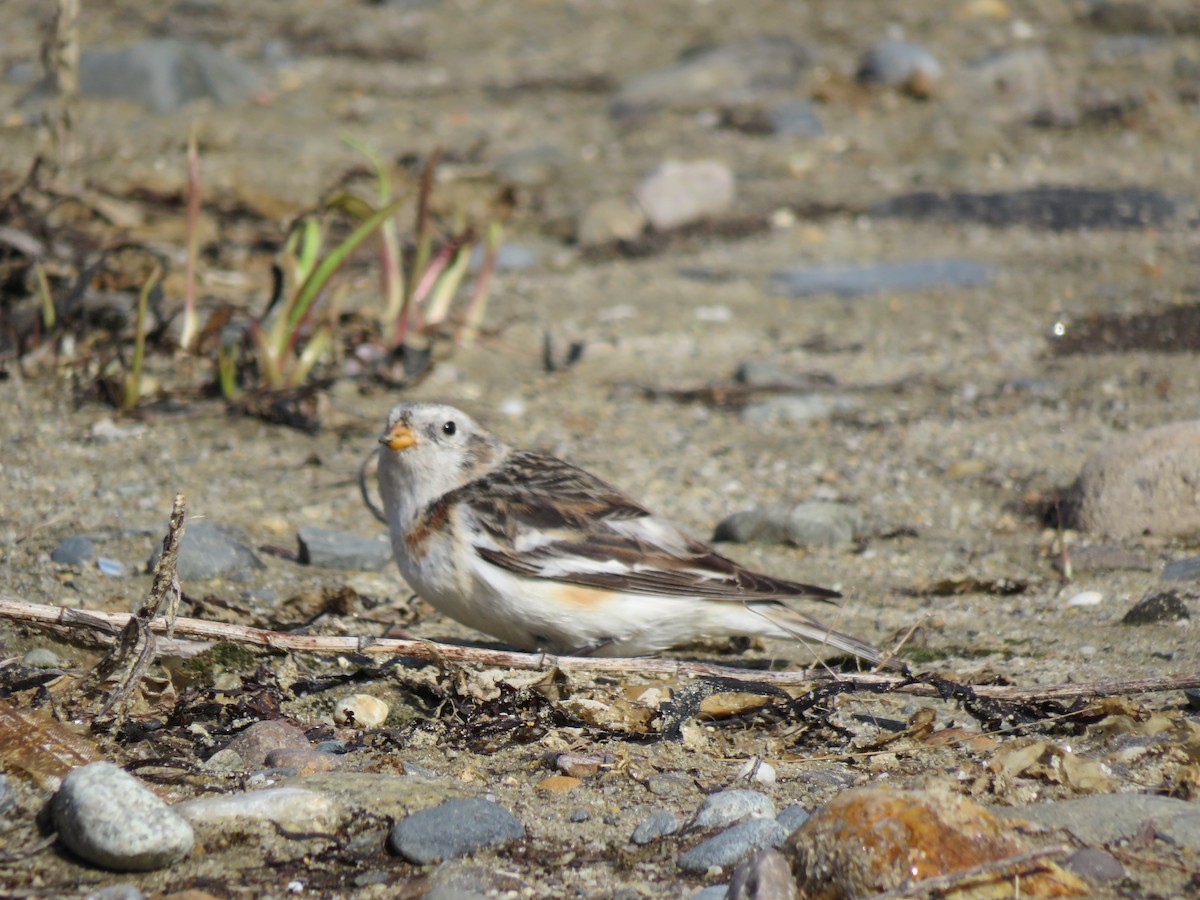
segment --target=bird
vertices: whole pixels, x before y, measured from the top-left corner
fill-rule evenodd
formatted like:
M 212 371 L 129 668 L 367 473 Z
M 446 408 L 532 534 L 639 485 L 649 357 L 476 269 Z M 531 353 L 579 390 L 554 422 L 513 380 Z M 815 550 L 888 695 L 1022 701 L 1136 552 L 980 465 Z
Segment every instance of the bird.
M 830 602 L 841 597 L 838 591 L 755 573 L 687 534 L 595 475 L 549 454 L 510 447 L 461 410 L 439 402 L 404 402 L 392 408 L 379 440 L 378 487 L 398 569 L 409 586 L 442 614 L 521 649 L 560 655 L 647 656 L 706 638 L 758 636 L 795 639 L 849 653 L 873 665 L 899 666 L 865 641 L 833 629 L 781 602 L 792 597 Z

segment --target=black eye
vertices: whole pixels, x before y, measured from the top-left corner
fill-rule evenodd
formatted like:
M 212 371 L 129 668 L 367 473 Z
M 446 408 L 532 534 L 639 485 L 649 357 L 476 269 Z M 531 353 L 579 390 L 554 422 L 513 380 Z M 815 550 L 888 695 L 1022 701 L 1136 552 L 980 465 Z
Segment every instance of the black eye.
M 455 434 L 457 429 L 455 421 L 448 421 L 442 425 L 442 430 L 446 435 L 451 436 Z

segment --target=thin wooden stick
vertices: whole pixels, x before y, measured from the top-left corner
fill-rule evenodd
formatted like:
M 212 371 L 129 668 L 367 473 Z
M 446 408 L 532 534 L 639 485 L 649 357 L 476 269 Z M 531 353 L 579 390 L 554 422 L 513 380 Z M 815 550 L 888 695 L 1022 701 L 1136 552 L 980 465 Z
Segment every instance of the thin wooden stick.
M 904 676 L 872 673 L 841 675 L 818 669 L 765 671 L 658 657 L 632 658 L 573 657 L 493 650 L 438 643 L 430 641 L 293 634 L 192 618 L 177 618 L 173 626 L 176 635 L 255 646 L 281 652 L 304 652 L 325 655 L 351 654 L 408 656 L 426 660 L 460 662 L 495 668 L 533 670 L 556 668 L 565 673 L 609 673 L 673 679 L 714 678 L 785 687 L 811 686 L 815 682 L 837 681 L 874 688 L 896 685 L 897 692 L 921 696 L 939 696 L 934 686 L 919 683 L 905 684 Z M 1200 688 L 1200 671 L 1143 679 L 1021 687 L 1017 686 L 971 685 L 971 690 L 980 697 L 1011 701 L 1072 700 Z M 81 610 L 34 603 L 0 593 L 0 618 L 53 627 L 107 631 L 125 626 L 132 616 L 127 613 Z M 149 625 L 155 632 L 166 632 L 167 622 L 157 617 Z

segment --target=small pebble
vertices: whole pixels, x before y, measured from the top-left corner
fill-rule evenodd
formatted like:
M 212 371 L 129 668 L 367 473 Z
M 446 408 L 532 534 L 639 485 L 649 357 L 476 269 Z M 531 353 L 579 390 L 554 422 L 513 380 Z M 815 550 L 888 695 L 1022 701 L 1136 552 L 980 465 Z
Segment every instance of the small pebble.
M 22 658 L 23 664 L 33 668 L 55 668 L 63 666 L 62 660 L 54 651 L 47 648 L 35 647 L 26 652 Z
M 589 821 L 591 819 L 591 815 L 590 811 L 584 808 L 577 808 L 572 810 L 569 817 L 570 821 L 574 823 L 581 823 Z
M 1162 580 L 1171 581 L 1191 581 L 1200 580 L 1200 554 L 1167 563 L 1161 575 Z
M 392 550 L 389 542 L 381 538 L 364 536 L 313 525 L 304 525 L 298 531 L 299 559 L 302 564 L 340 569 L 361 570 L 379 570 L 392 561 Z
M 341 758 L 333 753 L 323 752 L 317 749 L 301 749 L 285 748 L 268 751 L 264 764 L 269 768 L 289 769 L 298 775 L 303 775 L 336 770 L 342 765 Z
M 283 720 L 270 720 L 254 723 L 236 735 L 224 749 L 236 753 L 246 768 L 257 769 L 263 766 L 270 751 L 278 749 L 310 749 L 309 740 L 300 729 Z
M 1122 863 L 1111 854 L 1100 848 L 1085 847 L 1077 850 L 1063 861 L 1063 866 L 1091 883 L 1117 881 L 1125 876 L 1125 870 Z
M 1190 618 L 1190 611 L 1178 591 L 1172 590 L 1154 592 L 1144 597 L 1128 610 L 1122 619 L 1122 624 L 1131 625 L 1142 625 L 1185 620 Z
M 799 900 L 799 892 L 788 861 L 783 854 L 774 849 L 764 849 L 755 852 L 737 866 L 733 873 L 727 894 L 728 900 Z
M 803 806 L 798 804 L 794 804 L 786 807 L 776 816 L 776 820 L 789 834 L 794 831 L 802 825 L 809 819 L 810 815 L 809 811 Z
M 880 84 L 903 88 L 918 96 L 927 96 L 935 90 L 943 75 L 943 66 L 928 50 L 919 44 L 903 40 L 885 40 L 870 48 L 860 60 L 856 76 L 860 82 Z
M 745 762 L 740 768 L 738 774 L 738 779 L 748 779 L 755 782 L 768 785 L 777 783 L 777 776 L 774 767 L 765 761 L 758 758 L 753 758 Z
M 723 868 L 736 864 L 750 851 L 770 847 L 779 847 L 787 838 L 787 831 L 773 819 L 758 818 L 742 822 L 706 840 L 681 855 L 678 862 L 680 868 L 692 873 L 706 873 L 712 868 Z
M 410 862 L 423 865 L 462 856 L 483 848 L 495 846 L 524 838 L 526 829 L 512 813 L 497 803 L 475 798 L 452 800 L 413 814 L 396 823 L 389 839 L 390 847 Z
M 984 284 L 991 280 L 992 271 L 989 266 L 971 259 L 950 257 L 907 260 L 894 262 L 827 264 L 777 271 L 770 275 L 768 290 L 773 295 L 801 297 L 825 293 L 848 297 L 891 291 L 922 291 L 940 287 L 973 286 Z
M 102 574 L 109 577 L 119 577 L 125 574 L 127 568 L 126 565 L 118 560 L 106 557 L 98 557 L 96 561 L 97 567 Z
M 134 884 L 122 883 L 107 886 L 85 895 L 85 900 L 144 900 L 145 896 Z
M 1067 602 L 1067 607 L 1080 607 L 1095 606 L 1103 603 L 1103 596 L 1100 592 L 1094 591 L 1082 591 L 1071 597 Z
M 705 798 L 688 826 L 690 830 L 712 830 L 721 828 L 746 819 L 774 819 L 776 810 L 774 804 L 769 797 L 756 791 L 744 789 L 735 789 L 717 792 Z
M 348 813 L 338 801 L 321 793 L 303 788 L 284 786 L 200 798 L 179 803 L 173 808 L 195 828 L 204 832 L 228 832 L 246 824 L 267 823 L 292 833 L 331 833 L 347 822 Z
M 169 866 L 189 855 L 194 843 L 192 827 L 136 778 L 112 763 L 99 761 L 74 769 L 66 775 L 52 802 L 53 821 L 63 844 L 78 856 L 103 868 L 121 871 L 149 871 Z
M 660 810 L 650 814 L 639 822 L 630 839 L 635 844 L 641 846 L 648 844 L 679 831 L 681 824 L 675 814 L 668 810 Z
M 658 231 L 668 231 L 722 213 L 733 204 L 736 192 L 735 177 L 729 167 L 716 161 L 704 160 L 692 162 L 666 161 L 646 177 L 635 190 L 635 199 L 651 226 Z
M 389 711 L 388 704 L 379 698 L 365 694 L 355 694 L 338 701 L 334 708 L 333 719 L 339 725 L 363 728 L 377 728 L 387 719 Z
M 90 538 L 82 535 L 74 535 L 62 539 L 51 553 L 51 559 L 56 563 L 80 568 L 95 557 L 95 547 Z

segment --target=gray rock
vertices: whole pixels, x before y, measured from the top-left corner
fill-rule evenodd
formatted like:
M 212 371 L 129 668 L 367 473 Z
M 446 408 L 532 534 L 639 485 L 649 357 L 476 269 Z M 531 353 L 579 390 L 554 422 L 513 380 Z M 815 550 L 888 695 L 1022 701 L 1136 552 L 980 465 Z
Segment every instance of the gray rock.
M 689 824 L 689 830 L 716 830 L 747 819 L 774 819 L 776 810 L 773 801 L 765 795 L 756 791 L 745 789 L 735 789 L 717 792 L 706 797 Z
M 786 807 L 777 814 L 776 821 L 790 834 L 803 825 L 810 817 L 810 812 L 803 806 L 799 804 L 794 804 Z
M 926 94 L 936 88 L 944 73 L 941 63 L 922 45 L 904 40 L 891 39 L 882 41 L 864 53 L 859 62 L 856 77 L 859 81 L 909 89 L 916 93 Z
M 611 111 L 615 117 L 625 117 L 659 109 L 687 110 L 744 103 L 760 98 L 764 93 L 795 88 L 803 72 L 811 63 L 812 55 L 808 49 L 786 38 L 760 37 L 690 54 L 675 65 L 639 75 L 626 83 L 615 97 Z
M 881 292 L 926 290 L 942 287 L 974 286 L 987 283 L 992 278 L 992 269 L 988 266 L 973 259 L 951 258 L 931 258 L 893 262 L 832 264 L 777 271 L 770 275 L 768 290 L 771 294 L 800 297 L 830 292 L 842 296 L 855 296 Z
M 647 221 L 645 213 L 629 197 L 601 199 L 588 206 L 579 218 L 576 229 L 576 240 L 582 247 L 597 246 L 618 241 L 631 241 L 639 237 L 645 229 Z
M 148 871 L 169 866 L 187 856 L 193 847 L 194 837 L 191 826 L 137 779 L 112 763 L 99 761 L 74 769 L 66 775 L 52 802 L 52 813 L 55 826 L 64 845 L 81 858 L 107 869 L 123 871 Z
M 689 776 L 678 772 L 662 772 L 652 774 L 646 778 L 644 785 L 654 796 L 671 797 L 678 797 L 696 790 L 694 782 Z
M 581 823 L 590 821 L 591 817 L 590 811 L 585 808 L 578 808 L 571 811 L 569 818 L 570 821 L 574 823 Z
M 862 516 L 858 510 L 848 505 L 822 501 L 809 501 L 790 507 L 757 508 L 733 514 L 717 524 L 712 540 L 739 543 L 759 542 L 788 544 L 804 547 L 824 546 L 835 547 L 850 543 L 862 531 Z
M 1164 568 L 1161 577 L 1164 581 L 1193 581 L 1200 580 L 1200 554 L 1182 559 L 1169 562 Z
M 1125 871 L 1122 863 L 1108 852 L 1098 848 L 1085 847 L 1077 850 L 1063 861 L 1063 866 L 1082 878 L 1093 883 L 1115 881 L 1125 877 Z
M 242 828 L 267 825 L 295 833 L 333 833 L 350 819 L 347 810 L 334 799 L 318 792 L 294 786 L 283 786 L 195 799 L 178 803 L 173 809 L 202 834 L 219 834 Z
M 205 580 L 240 575 L 252 570 L 265 570 L 265 566 L 248 544 L 244 532 L 236 527 L 216 523 L 205 520 L 195 520 L 188 523 L 180 548 L 177 566 L 177 574 L 181 580 Z M 160 548 L 155 551 L 149 563 L 150 570 L 156 565 L 161 552 Z
M 305 525 L 300 528 L 298 535 L 300 561 L 305 564 L 341 569 L 379 570 L 392 561 L 392 550 L 389 542 L 383 538 L 367 537 L 312 525 Z
M 756 852 L 737 866 L 733 872 L 727 894 L 728 900 L 799 900 L 799 890 L 787 859 L 778 850 L 766 849 Z
M 703 888 L 697 891 L 690 896 L 689 900 L 727 900 L 729 885 L 725 884 L 721 884 Z
M 681 824 L 675 814 L 668 810 L 659 810 L 643 818 L 636 827 L 631 837 L 631 841 L 635 844 L 641 846 L 648 844 L 679 831 Z
M 1064 829 L 1088 845 L 1108 845 L 1131 838 L 1150 827 L 1158 834 L 1178 839 L 1182 848 L 1200 853 L 1200 810 L 1195 803 L 1157 795 L 1137 794 L 1097 794 L 1085 797 L 1012 808 L 994 808 L 995 813 L 1021 819 L 1026 819 L 1048 827 Z
M 36 647 L 26 652 L 22 658 L 22 664 L 35 668 L 57 668 L 63 664 L 59 656 L 50 648 Z
M 826 132 L 817 108 L 812 101 L 803 99 L 789 101 L 769 107 L 767 117 L 775 134 L 800 137 L 818 137 Z
M 634 197 L 652 227 L 659 231 L 666 231 L 718 215 L 732 206 L 736 193 L 735 176 L 728 166 L 711 159 L 691 162 L 666 161 L 645 177 L 635 190 Z
M 1071 490 L 1064 512 L 1069 524 L 1085 531 L 1106 534 L 1115 538 L 1130 538 L 1149 533 L 1162 536 L 1183 536 L 1200 532 L 1200 504 L 1196 503 L 1196 485 L 1200 483 L 1200 420 L 1190 420 L 1139 431 L 1117 440 L 1088 459 Z
M 93 559 L 96 553 L 95 547 L 91 539 L 83 535 L 75 535 L 63 538 L 51 553 L 51 560 L 58 564 L 77 567 L 82 567 Z
M 137 103 L 154 113 L 171 113 L 194 101 L 210 98 L 218 104 L 231 105 L 243 103 L 261 90 L 258 78 L 245 64 L 210 46 L 173 39 L 151 39 L 119 51 L 95 51 L 81 54 L 79 80 L 81 95 L 86 98 L 122 99 Z M 49 82 L 41 82 L 21 102 L 40 101 L 53 92 Z
M 817 419 L 824 419 L 836 414 L 848 413 L 858 408 L 860 404 L 856 399 L 847 395 L 815 394 L 802 395 L 785 394 L 770 397 L 748 405 L 741 411 L 741 419 L 752 424 L 766 424 L 774 422 L 805 422 Z
M 680 856 L 678 866 L 688 872 L 703 873 L 715 866 L 722 868 L 736 864 L 749 852 L 770 847 L 776 848 L 782 845 L 788 836 L 786 830 L 773 819 L 759 819 L 742 822 L 708 839 Z
M 525 837 L 525 827 L 504 807 L 483 799 L 456 799 L 413 814 L 399 821 L 393 829 L 389 841 L 391 848 L 410 862 L 421 865 L 462 856 L 478 850 L 507 843 Z
M 1188 607 L 1177 590 L 1167 590 L 1150 593 L 1142 598 L 1126 612 L 1121 621 L 1126 625 L 1141 625 L 1180 621 L 1191 618 Z

